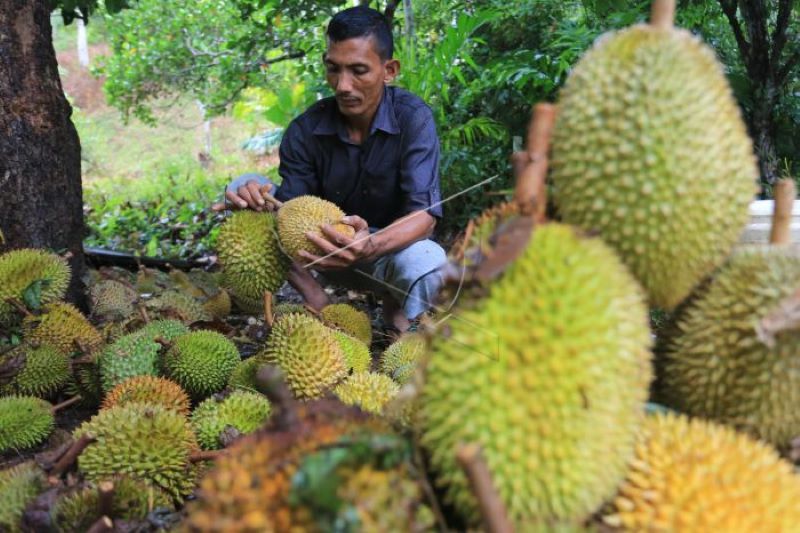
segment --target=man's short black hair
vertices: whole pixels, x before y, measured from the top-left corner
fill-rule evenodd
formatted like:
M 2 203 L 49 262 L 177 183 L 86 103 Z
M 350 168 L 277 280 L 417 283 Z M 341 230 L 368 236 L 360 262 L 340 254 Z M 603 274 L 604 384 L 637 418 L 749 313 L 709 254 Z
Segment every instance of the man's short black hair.
M 376 51 L 382 60 L 392 59 L 393 53 L 393 39 L 390 27 L 385 17 L 377 10 L 364 6 L 357 6 L 338 12 L 331 20 L 327 29 L 327 35 L 331 42 L 338 42 L 353 38 L 373 37 L 376 44 Z

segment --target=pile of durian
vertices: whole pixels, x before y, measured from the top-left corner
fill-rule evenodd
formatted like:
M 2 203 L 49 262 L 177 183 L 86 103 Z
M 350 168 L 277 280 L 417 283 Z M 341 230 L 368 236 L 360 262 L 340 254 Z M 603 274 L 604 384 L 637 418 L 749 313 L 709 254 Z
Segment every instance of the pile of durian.
M 800 434 L 800 257 L 787 245 L 780 221 L 795 193 L 786 183 L 778 187 L 773 243 L 761 248 L 737 247 L 759 176 L 752 146 L 722 68 L 709 48 L 689 33 L 673 27 L 674 0 L 655 0 L 650 22 L 602 36 L 574 67 L 556 105 L 537 105 L 514 198 L 475 219 L 452 251 L 445 289 L 421 333 L 406 333 L 381 352 L 368 313 L 344 302 L 318 310 L 274 299 L 300 249 L 321 253 L 305 236 L 326 224 L 352 238 L 337 206 L 309 195 L 276 205 L 277 212 L 235 212 L 219 230 L 220 274 L 105 271 L 90 282 L 92 313 L 87 317 L 62 301 L 71 275 L 63 258 L 34 249 L 0 255 L 0 323 L 22 333 L 22 343 L 5 352 L 0 363 L 0 449 L 8 456 L 45 445 L 58 412 L 77 400 L 97 412 L 73 431 L 70 440 L 0 472 L 0 530 L 168 530 L 201 532 L 490 530 L 495 531 L 800 531 L 800 476 L 794 470 Z M 238 308 L 265 332 L 254 355 L 243 359 L 224 320 Z M 670 317 L 655 336 L 649 316 L 655 310 Z M 552 201 L 552 221 L 545 219 L 547 194 Z

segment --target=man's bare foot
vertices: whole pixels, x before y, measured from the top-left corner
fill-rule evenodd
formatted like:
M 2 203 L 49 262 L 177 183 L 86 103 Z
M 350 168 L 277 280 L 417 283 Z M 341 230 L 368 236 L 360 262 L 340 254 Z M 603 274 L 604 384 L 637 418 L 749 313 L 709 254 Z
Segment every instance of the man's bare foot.
M 293 262 L 289 270 L 287 278 L 289 282 L 300 294 L 308 306 L 317 311 L 319 311 L 331 302 L 328 297 L 323 288 L 308 270 Z

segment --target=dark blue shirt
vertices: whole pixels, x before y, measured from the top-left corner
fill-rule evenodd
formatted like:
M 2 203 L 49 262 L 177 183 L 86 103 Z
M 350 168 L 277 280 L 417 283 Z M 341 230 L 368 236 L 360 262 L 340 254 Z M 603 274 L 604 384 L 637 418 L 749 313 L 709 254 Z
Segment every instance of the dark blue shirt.
M 439 143 L 432 112 L 420 98 L 401 88 L 386 86 L 368 136 L 360 145 L 349 141 L 343 118 L 333 97 L 320 100 L 291 122 L 281 142 L 279 173 L 283 180 L 274 196 L 282 202 L 304 194 L 316 195 L 335 203 L 348 215 L 357 215 L 365 219 L 370 227 L 385 227 L 398 218 L 413 211 L 426 210 L 435 217 L 442 217 L 439 175 Z

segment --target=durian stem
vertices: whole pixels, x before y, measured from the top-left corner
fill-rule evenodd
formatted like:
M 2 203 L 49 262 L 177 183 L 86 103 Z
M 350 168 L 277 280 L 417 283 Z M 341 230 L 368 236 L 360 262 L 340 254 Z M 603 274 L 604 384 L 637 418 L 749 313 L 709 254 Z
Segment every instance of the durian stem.
M 9 304 L 16 308 L 20 313 L 27 317 L 31 317 L 34 316 L 29 309 L 27 309 L 21 301 L 16 298 L 6 298 L 5 301 Z
M 529 161 L 517 178 L 514 194 L 514 199 L 519 205 L 522 213 L 533 215 L 537 223 L 544 221 L 547 201 L 546 196 L 545 180 L 548 167 L 548 155 L 551 136 L 557 111 L 557 106 L 547 103 L 539 103 L 534 106 L 532 116 L 528 130 L 526 150 Z
M 113 531 L 113 521 L 107 516 L 103 516 L 95 522 L 87 531 L 87 533 L 105 533 Z
M 505 507 L 492 483 L 490 472 L 482 456 L 480 447 L 475 443 L 459 445 L 455 456 L 467 477 L 473 493 L 478 501 L 480 509 L 488 533 L 510 533 L 514 531 L 513 527 L 508 518 Z
M 92 435 L 84 432 L 62 456 L 56 463 L 48 474 L 52 477 L 57 478 L 73 465 L 78 457 L 88 445 L 96 441 L 96 438 Z
M 64 401 L 58 404 L 51 407 L 51 413 L 54 414 L 58 411 L 65 408 L 70 406 L 76 403 L 82 399 L 81 395 L 77 395 Z
M 272 203 L 278 210 L 283 206 L 283 202 L 279 201 L 270 194 L 271 187 L 270 185 L 266 185 L 260 189 L 260 192 L 265 201 Z
M 115 492 L 115 487 L 113 482 L 109 481 L 104 481 L 99 483 L 98 488 L 98 514 L 101 516 L 113 516 L 113 504 Z
M 218 459 L 227 452 L 224 450 L 197 450 L 199 451 L 192 452 L 189 456 L 189 461 L 193 463 L 204 461 L 214 461 Z
M 424 460 L 424 456 L 421 451 L 418 444 L 414 443 L 413 447 L 415 462 L 421 470 L 419 474 L 419 483 L 424 493 L 430 508 L 433 513 L 438 526 L 439 531 L 443 533 L 449 530 L 438 500 L 428 478 Z
M 675 0 L 654 0 L 651 6 L 650 26 L 664 30 L 671 29 L 674 25 L 674 21 L 676 5 Z
M 144 305 L 140 305 L 139 304 L 138 309 L 143 320 L 145 324 L 150 324 L 151 320 L 148 314 Z
M 265 291 L 263 295 L 263 301 L 265 322 L 268 327 L 272 328 L 274 322 L 273 305 L 273 297 L 271 292 Z
M 774 206 L 770 238 L 770 244 L 775 245 L 786 245 L 791 243 L 791 225 L 793 205 L 796 194 L 796 186 L 794 180 L 790 179 L 782 179 L 777 182 L 774 189 Z

